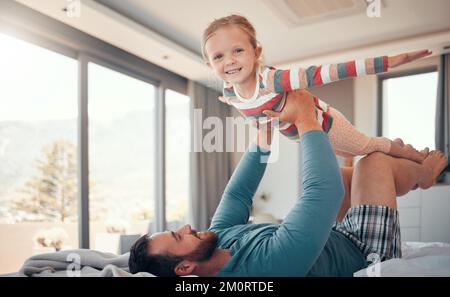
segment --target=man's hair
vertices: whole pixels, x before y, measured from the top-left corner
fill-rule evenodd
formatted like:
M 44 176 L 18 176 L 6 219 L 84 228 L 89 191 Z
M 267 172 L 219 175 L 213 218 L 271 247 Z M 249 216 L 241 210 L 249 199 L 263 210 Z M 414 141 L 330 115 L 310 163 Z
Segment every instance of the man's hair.
M 148 250 L 152 240 L 148 235 L 144 235 L 137 240 L 133 245 L 130 250 L 129 262 L 128 263 L 130 272 L 134 274 L 138 272 L 147 272 L 157 276 L 175 277 L 179 275 L 177 275 L 174 270 L 176 265 L 184 258 L 180 256 L 160 255 L 153 255 L 149 254 Z

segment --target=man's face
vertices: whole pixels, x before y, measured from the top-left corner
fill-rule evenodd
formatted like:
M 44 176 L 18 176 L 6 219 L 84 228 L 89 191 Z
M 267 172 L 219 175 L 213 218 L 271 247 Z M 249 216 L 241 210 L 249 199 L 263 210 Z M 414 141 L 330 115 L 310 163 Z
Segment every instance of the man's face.
M 212 256 L 217 246 L 218 239 L 216 234 L 210 231 L 198 232 L 192 229 L 188 223 L 175 231 L 167 231 L 151 235 L 152 243 L 149 247 L 148 253 L 153 254 L 167 254 L 175 256 L 184 256 L 187 260 L 196 261 L 206 261 Z

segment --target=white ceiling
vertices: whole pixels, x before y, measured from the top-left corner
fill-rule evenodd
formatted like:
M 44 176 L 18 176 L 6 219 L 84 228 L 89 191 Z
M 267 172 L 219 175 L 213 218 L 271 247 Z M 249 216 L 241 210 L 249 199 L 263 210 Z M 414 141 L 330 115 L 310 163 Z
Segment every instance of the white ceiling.
M 200 43 L 202 32 L 207 25 L 214 19 L 233 13 L 238 13 L 247 17 L 253 24 L 257 30 L 258 38 L 264 48 L 266 61 L 270 64 L 282 64 L 288 62 L 293 62 L 313 56 L 404 38 L 445 30 L 450 30 L 450 0 L 384 0 L 380 18 L 370 18 L 364 13 L 316 23 L 303 25 L 290 29 L 282 19 L 261 0 L 247 0 L 243 1 L 229 0 L 190 0 L 186 1 L 174 0 L 155 1 L 143 0 L 95 0 L 141 23 L 166 36 L 181 45 L 200 55 Z
M 369 18 L 364 11 L 359 13 L 302 25 L 295 27 L 289 26 L 265 3 L 272 0 L 104 0 L 82 0 L 81 18 L 68 18 L 60 9 L 67 4 L 67 0 L 15 0 L 85 32 L 190 79 L 201 81 L 211 81 L 211 73 L 201 61 L 200 41 L 203 30 L 214 19 L 233 13 L 244 15 L 252 22 L 257 31 L 258 38 L 264 49 L 264 56 L 267 64 L 283 67 L 289 64 L 304 65 L 320 63 L 340 62 L 344 59 L 367 57 L 377 55 L 398 53 L 403 51 L 429 48 L 439 53 L 445 45 L 450 45 L 450 0 L 384 0 L 380 18 Z M 168 55 L 170 59 L 161 59 L 163 55 Z

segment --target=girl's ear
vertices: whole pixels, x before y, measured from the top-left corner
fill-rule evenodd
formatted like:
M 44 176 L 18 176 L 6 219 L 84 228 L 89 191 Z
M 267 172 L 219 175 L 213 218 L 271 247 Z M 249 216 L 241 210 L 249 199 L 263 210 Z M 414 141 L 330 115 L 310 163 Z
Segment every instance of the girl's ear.
M 261 46 L 257 46 L 255 49 L 255 55 L 257 59 L 260 59 L 262 52 L 262 48 Z

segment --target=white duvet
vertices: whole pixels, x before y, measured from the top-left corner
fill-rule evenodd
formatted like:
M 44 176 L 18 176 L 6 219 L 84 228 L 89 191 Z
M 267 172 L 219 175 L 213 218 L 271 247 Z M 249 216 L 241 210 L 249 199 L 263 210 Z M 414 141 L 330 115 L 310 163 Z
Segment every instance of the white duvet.
M 450 244 L 438 242 L 429 243 L 419 242 L 406 242 L 402 244 L 402 251 L 403 255 L 401 259 L 392 259 L 376 264 L 372 264 L 367 268 L 354 273 L 354 276 L 359 277 L 377 276 L 386 277 L 399 277 L 403 276 L 408 277 L 415 277 L 450 276 Z

